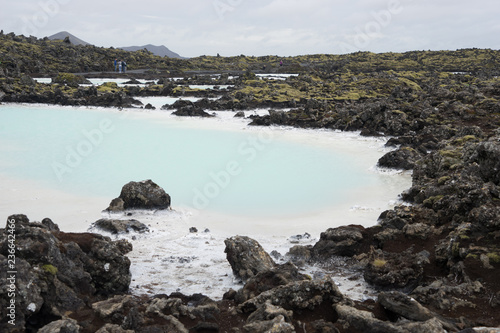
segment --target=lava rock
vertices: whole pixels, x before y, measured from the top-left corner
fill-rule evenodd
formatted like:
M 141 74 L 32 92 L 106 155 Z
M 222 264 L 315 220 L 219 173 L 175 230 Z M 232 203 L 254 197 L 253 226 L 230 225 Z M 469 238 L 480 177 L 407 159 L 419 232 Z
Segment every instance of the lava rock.
M 118 220 L 100 219 L 93 224 L 93 227 L 98 228 L 102 230 L 110 232 L 113 234 L 122 234 L 132 232 L 130 231 L 141 233 L 149 232 L 149 228 L 144 224 L 136 220 Z
M 359 246 L 363 240 L 363 227 L 351 226 L 343 226 L 338 228 L 331 228 L 326 231 L 321 233 L 320 239 L 313 247 L 311 251 L 313 257 L 317 259 L 335 256 L 352 256 L 356 254 L 359 249 Z
M 263 271 L 270 270 L 275 267 L 275 263 L 270 256 L 257 241 L 245 236 L 235 236 L 224 241 L 226 246 L 225 251 L 227 259 L 231 266 L 235 276 L 245 281 Z
M 171 204 L 171 197 L 163 189 L 151 180 L 147 180 L 139 182 L 131 182 L 123 186 L 119 197 L 113 200 L 110 205 L 106 210 L 114 212 L 119 211 L 123 205 L 123 210 L 134 209 L 142 209 L 151 210 L 155 209 L 164 210 L 170 208 Z

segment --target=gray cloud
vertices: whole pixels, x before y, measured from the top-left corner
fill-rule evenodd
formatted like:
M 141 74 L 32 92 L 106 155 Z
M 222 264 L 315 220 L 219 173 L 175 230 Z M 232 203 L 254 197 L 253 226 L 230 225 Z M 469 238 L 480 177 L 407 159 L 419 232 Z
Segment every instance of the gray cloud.
M 239 55 L 264 55 L 268 54 L 289 55 L 324 53 L 342 53 L 363 50 L 378 52 L 432 49 L 436 50 L 474 47 L 498 49 L 500 3 L 496 0 L 482 0 L 473 2 L 468 0 L 356 0 L 308 0 L 203 0 L 165 1 L 147 0 L 131 3 L 120 1 L 41 0 L 35 3 L 30 0 L 17 0 L 3 7 L 0 16 L 1 28 L 6 32 L 42 37 L 66 30 L 87 41 L 99 46 L 121 46 L 149 44 L 163 44 L 174 51 L 186 56 L 195 56 L 205 54 Z

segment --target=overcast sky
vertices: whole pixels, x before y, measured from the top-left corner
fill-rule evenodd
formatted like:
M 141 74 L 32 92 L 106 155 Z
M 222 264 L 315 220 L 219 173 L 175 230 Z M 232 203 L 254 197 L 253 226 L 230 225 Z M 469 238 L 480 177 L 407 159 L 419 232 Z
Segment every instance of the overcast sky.
M 500 49 L 500 0 L 250 0 L 144 0 L 140 1 L 88 0 L 4 0 L 0 13 L 0 28 L 6 32 L 43 37 L 65 30 L 90 43 L 98 46 L 113 47 L 151 44 L 164 45 L 183 56 L 192 57 L 202 55 L 272 55 L 289 56 L 307 54 L 328 53 L 332 54 L 349 53 L 361 50 L 375 52 L 421 50 L 452 50 L 471 47 Z

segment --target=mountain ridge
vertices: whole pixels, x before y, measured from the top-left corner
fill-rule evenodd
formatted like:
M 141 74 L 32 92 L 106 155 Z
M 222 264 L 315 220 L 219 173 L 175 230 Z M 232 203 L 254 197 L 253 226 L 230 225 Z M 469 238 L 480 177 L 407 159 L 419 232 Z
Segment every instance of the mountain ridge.
M 119 48 L 126 51 L 136 51 L 140 50 L 145 49 L 156 55 L 163 57 L 166 56 L 170 58 L 186 59 L 187 58 L 183 57 L 167 48 L 166 46 L 162 45 L 158 46 L 150 44 L 145 45 L 141 46 L 137 46 L 119 47 Z
M 68 37 L 71 44 L 76 45 L 82 45 L 86 46 L 87 45 L 91 45 L 91 43 L 86 42 L 70 33 L 66 31 L 62 31 L 47 37 L 51 40 L 65 40 L 66 37 Z
M 182 59 L 187 59 L 181 56 L 177 53 L 172 51 L 164 45 L 159 46 L 151 44 L 140 46 L 131 46 L 117 47 L 120 49 L 127 51 L 132 51 L 132 52 L 145 49 L 157 56 Z M 87 42 L 66 31 L 62 31 L 47 37 L 51 40 L 64 40 L 68 37 L 71 44 L 76 45 L 94 45 Z

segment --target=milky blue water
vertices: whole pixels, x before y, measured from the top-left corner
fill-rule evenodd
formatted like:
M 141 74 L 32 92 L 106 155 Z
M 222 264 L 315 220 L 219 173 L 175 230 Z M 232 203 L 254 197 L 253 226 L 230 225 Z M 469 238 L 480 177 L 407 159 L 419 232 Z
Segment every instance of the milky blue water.
M 194 126 L 187 120 L 165 119 L 133 115 L 134 111 L 100 110 L 41 106 L 2 105 L 0 109 L 0 174 L 40 183 L 49 188 L 80 195 L 114 198 L 118 196 L 122 186 L 130 181 L 151 179 L 161 186 L 171 195 L 173 207 L 180 206 L 244 216 L 282 216 L 311 213 L 350 200 L 363 188 L 384 186 L 384 180 L 370 172 L 365 164 L 359 163 L 360 156 L 355 152 L 335 152 L 324 145 L 313 145 L 296 140 L 289 140 L 268 130 L 245 130 L 202 128 Z

